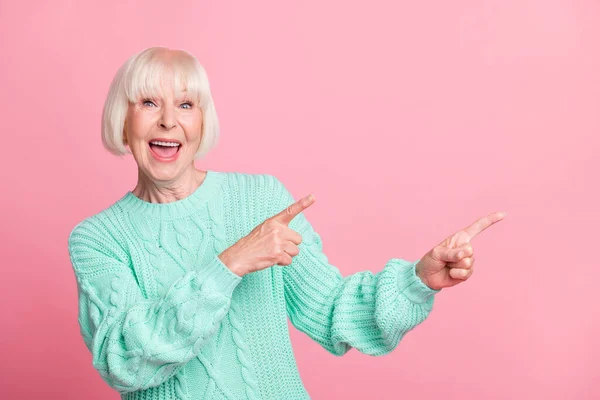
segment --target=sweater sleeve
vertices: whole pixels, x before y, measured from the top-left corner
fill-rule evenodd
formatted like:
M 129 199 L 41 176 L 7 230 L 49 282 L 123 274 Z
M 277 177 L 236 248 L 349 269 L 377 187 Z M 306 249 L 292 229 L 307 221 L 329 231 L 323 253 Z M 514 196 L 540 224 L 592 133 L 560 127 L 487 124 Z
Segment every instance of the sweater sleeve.
M 174 376 L 182 366 L 199 353 L 200 349 L 217 330 L 221 321 L 229 310 L 233 290 L 241 282 L 241 277 L 229 270 L 216 255 L 206 265 L 198 266 L 177 279 L 160 298 L 148 299 L 143 295 L 131 266 L 122 254 L 122 249 L 109 234 L 99 232 L 97 226 L 87 219 L 78 224 L 71 233 L 68 241 L 70 258 L 75 274 L 78 292 L 78 319 L 81 334 L 88 349 L 92 355 L 92 363 L 105 382 L 120 393 L 131 392 L 157 386 Z
M 314 340 L 333 355 L 342 356 L 352 348 L 371 356 L 385 355 L 395 349 L 404 335 L 426 319 L 433 307 L 434 295 L 440 291 L 429 288 L 416 274 L 415 267 L 418 260 L 412 262 L 397 258 L 389 259 L 382 270 L 375 274 L 368 270 L 362 271 L 343 277 L 338 268 L 328 262 L 328 258 L 323 252 L 321 237 L 313 228 L 302 212 L 290 222 L 289 227 L 302 235 L 299 254 L 292 258 L 292 264 L 282 267 L 287 314 L 294 326 Z M 275 177 L 275 192 L 279 211 L 296 201 L 283 184 Z

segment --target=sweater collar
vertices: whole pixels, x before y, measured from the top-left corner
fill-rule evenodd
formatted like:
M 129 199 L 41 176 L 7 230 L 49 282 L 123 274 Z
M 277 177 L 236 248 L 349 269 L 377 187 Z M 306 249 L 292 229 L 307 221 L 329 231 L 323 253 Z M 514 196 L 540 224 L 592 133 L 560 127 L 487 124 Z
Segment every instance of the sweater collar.
M 167 219 L 171 219 L 188 215 L 196 212 L 216 194 L 224 178 L 224 173 L 219 171 L 207 170 L 207 174 L 204 180 L 196 190 L 186 197 L 182 199 L 166 203 L 153 203 L 140 199 L 129 190 L 116 204 L 125 212 L 132 214 L 143 215 L 154 218 Z

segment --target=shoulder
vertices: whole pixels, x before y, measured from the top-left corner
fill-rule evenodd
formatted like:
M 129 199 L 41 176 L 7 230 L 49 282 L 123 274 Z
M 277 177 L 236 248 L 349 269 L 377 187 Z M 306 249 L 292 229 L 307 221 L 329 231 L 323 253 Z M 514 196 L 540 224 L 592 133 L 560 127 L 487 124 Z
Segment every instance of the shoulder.
M 113 202 L 113 203 L 90 215 L 81 220 L 71 229 L 69 236 L 69 243 L 75 237 L 80 235 L 108 233 L 111 231 L 110 227 L 116 225 L 115 220 L 121 212 L 117 204 L 127 195 L 123 195 L 121 198 Z
M 113 219 L 119 214 L 118 201 L 117 201 L 106 207 L 100 211 L 86 217 L 75 225 L 72 229 L 69 235 L 69 241 L 75 235 L 93 232 L 96 233 L 110 232 L 110 226 L 114 224 Z
M 71 230 L 69 234 L 68 239 L 69 247 L 71 247 L 74 242 L 81 237 L 89 236 L 95 232 L 99 231 L 99 225 L 96 214 L 91 216 L 87 217 L 76 224 Z
M 109 255 L 121 259 L 123 258 L 123 250 L 121 241 L 117 237 L 115 230 L 117 225 L 109 215 L 116 213 L 112 206 L 79 221 L 71 230 L 68 237 L 68 249 L 71 256 L 75 254 L 81 255 L 93 253 L 97 254 Z
M 68 237 L 68 241 L 69 249 L 72 250 L 74 246 L 87 242 L 92 244 L 105 236 L 104 228 L 104 224 L 101 223 L 99 213 L 88 217 L 76 224 L 72 229 Z
M 284 184 L 281 179 L 273 174 L 266 173 L 227 172 L 227 184 L 230 193 L 231 201 L 244 209 L 251 208 L 252 212 L 257 212 L 259 218 L 264 218 L 279 212 L 294 201 L 293 197 Z
M 234 185 L 246 187 L 252 187 L 256 189 L 271 189 L 280 187 L 282 183 L 276 176 L 266 173 L 252 173 L 233 171 L 228 172 L 224 172 L 230 185 Z
M 276 197 L 289 194 L 289 192 L 281 180 L 275 175 L 267 173 L 249 173 L 233 171 L 234 172 L 226 172 L 227 180 L 229 187 L 239 192 L 247 193 L 249 195 L 256 195 L 273 199 Z

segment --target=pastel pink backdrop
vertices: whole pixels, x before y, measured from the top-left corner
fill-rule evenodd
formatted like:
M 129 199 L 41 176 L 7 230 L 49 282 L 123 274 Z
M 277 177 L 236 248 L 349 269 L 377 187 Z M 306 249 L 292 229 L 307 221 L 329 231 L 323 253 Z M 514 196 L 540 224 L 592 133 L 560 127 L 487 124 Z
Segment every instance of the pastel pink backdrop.
M 324 251 L 345 276 L 363 270 L 380 271 L 391 256 L 416 260 L 445 237 L 491 211 L 508 211 L 508 217 L 475 238 L 475 273 L 467 282 L 441 292 L 428 319 L 407 335 L 391 355 L 371 358 L 354 350 L 337 359 L 290 325 L 292 342 L 302 378 L 313 399 L 599 399 L 600 335 L 597 249 L 599 214 L 600 3 L 593 1 L 556 1 L 540 0 L 425 2 L 270 1 L 136 2 L 63 2 L 3 2 L 0 7 L 2 141 L 2 240 L 0 397 L 4 399 L 82 399 L 118 399 L 92 366 L 78 329 L 76 287 L 67 252 L 67 235 L 77 222 L 105 208 L 135 186 L 136 167 L 132 157 L 120 161 L 101 148 L 99 123 L 106 92 L 116 69 L 133 53 L 154 45 L 186 49 L 196 55 L 208 71 L 223 133 L 218 148 L 197 166 L 203 169 L 275 174 L 285 182 L 296 198 L 312 192 L 318 201 L 305 213 L 324 239 Z

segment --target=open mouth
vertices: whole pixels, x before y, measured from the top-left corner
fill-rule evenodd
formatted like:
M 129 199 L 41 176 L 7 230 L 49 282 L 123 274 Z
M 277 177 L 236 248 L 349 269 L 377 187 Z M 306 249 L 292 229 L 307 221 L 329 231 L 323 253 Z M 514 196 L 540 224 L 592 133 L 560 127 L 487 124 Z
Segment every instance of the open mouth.
M 159 157 L 167 159 L 174 157 L 178 153 L 180 148 L 182 144 L 175 142 L 151 141 L 153 142 L 149 142 L 149 146 L 152 152 Z

